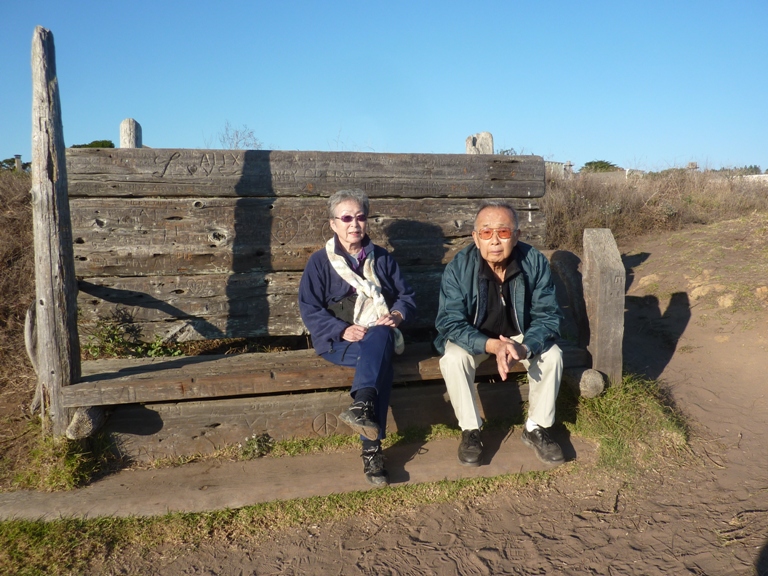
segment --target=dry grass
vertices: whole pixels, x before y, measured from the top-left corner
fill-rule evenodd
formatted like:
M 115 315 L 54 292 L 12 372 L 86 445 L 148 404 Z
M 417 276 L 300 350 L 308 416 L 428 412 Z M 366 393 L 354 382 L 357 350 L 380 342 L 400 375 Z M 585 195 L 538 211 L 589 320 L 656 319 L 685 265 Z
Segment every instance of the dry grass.
M 28 460 L 30 451 L 37 437 L 30 425 L 29 415 L 25 410 L 34 395 L 35 375 L 26 355 L 23 336 L 25 312 L 34 297 L 31 208 L 30 199 L 30 177 L 25 173 L 0 171 L 0 490 L 8 488 L 15 470 Z
M 0 347 L 3 351 L 4 359 L 23 351 L 23 329 L 25 313 L 34 296 L 33 261 L 31 250 L 33 246 L 30 195 L 30 178 L 25 174 L 18 175 L 14 172 L 0 171 Z M 18 374 L 18 358 L 0 363 L 0 385 L 5 390 L 5 384 L 15 379 Z
M 579 175 L 567 180 L 548 181 L 547 192 L 541 203 L 547 222 L 546 247 L 550 249 L 567 249 L 580 253 L 582 245 L 582 233 L 585 228 L 610 228 L 618 242 L 654 231 L 673 231 L 690 224 L 705 224 L 736 218 L 757 211 L 768 212 L 768 185 L 741 178 L 729 178 L 720 174 L 676 169 L 626 179 L 623 173 L 589 174 Z

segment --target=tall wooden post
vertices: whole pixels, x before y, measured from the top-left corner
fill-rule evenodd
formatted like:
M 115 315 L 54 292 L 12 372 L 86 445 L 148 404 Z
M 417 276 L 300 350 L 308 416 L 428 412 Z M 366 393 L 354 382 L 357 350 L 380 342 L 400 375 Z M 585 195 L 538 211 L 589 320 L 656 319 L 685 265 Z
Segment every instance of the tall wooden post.
M 38 378 L 52 423 L 54 436 L 63 436 L 68 422 L 68 414 L 61 404 L 61 387 L 77 382 L 80 377 L 80 351 L 77 327 L 77 284 L 75 274 L 71 223 L 68 199 L 65 151 L 55 57 L 54 39 L 51 32 L 38 26 L 33 34 L 32 47 L 32 78 L 33 84 L 32 121 L 32 188 L 36 297 L 37 356 Z
M 141 126 L 138 122 L 131 118 L 127 118 L 122 121 L 120 125 L 120 148 L 142 148 L 142 131 Z
M 22 162 L 21 155 L 17 154 L 18 155 L 14 155 L 15 165 L 15 169 L 17 172 L 21 172 L 23 168 L 23 164 Z
M 626 275 L 619 251 L 610 229 L 585 229 L 583 237 L 583 281 L 584 295 L 589 325 L 589 341 L 587 348 L 592 356 L 592 368 L 606 375 L 612 384 L 617 385 L 621 383 L 622 373 L 622 353 L 624 318 L 625 286 Z

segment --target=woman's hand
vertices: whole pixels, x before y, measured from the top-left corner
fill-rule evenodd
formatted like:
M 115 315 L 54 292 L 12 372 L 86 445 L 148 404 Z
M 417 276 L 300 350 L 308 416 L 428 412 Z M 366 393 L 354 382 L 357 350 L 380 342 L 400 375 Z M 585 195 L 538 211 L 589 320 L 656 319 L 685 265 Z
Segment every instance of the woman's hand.
M 376 321 L 376 325 L 381 325 L 388 326 L 392 328 L 397 328 L 402 321 L 403 321 L 403 317 L 399 311 L 393 311 L 381 317 Z
M 346 328 L 342 335 L 343 340 L 350 342 L 357 342 L 363 339 L 367 331 L 367 328 L 354 324 L 352 324 Z

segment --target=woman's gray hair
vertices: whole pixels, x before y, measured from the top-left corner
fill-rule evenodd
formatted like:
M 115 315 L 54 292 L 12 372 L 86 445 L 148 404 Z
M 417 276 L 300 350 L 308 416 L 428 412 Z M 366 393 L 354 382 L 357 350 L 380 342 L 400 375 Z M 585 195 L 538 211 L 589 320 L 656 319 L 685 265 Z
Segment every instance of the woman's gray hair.
M 515 230 L 519 230 L 519 218 L 516 209 L 507 202 L 494 200 L 488 200 L 482 202 L 475 216 L 475 225 L 476 227 L 477 218 L 484 209 L 489 208 L 499 208 L 507 210 L 512 216 L 515 228 Z
M 340 203 L 351 200 L 357 203 L 362 209 L 364 214 L 367 216 L 369 212 L 369 198 L 361 189 L 347 189 L 345 190 L 339 190 L 329 197 L 327 202 L 329 219 L 333 219 L 335 216 L 335 209 Z

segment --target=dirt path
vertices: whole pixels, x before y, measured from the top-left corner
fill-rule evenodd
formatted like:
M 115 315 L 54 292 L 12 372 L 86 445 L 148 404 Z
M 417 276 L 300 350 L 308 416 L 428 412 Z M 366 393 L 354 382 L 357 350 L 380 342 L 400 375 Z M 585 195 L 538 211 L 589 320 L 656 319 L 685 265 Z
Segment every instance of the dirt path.
M 110 569 L 115 573 L 174 574 L 676 574 L 768 574 L 768 415 L 765 384 L 768 362 L 768 217 L 754 216 L 743 220 L 642 239 L 622 248 L 629 275 L 625 347 L 627 368 L 666 381 L 673 399 L 692 422 L 697 463 L 683 469 L 655 470 L 625 486 L 611 477 L 571 474 L 556 478 L 548 486 L 528 491 L 499 494 L 468 504 L 448 504 L 407 511 L 394 517 L 362 518 L 274 533 L 273 540 L 258 545 L 209 543 L 194 551 L 180 551 L 170 546 L 143 557 L 125 553 Z

